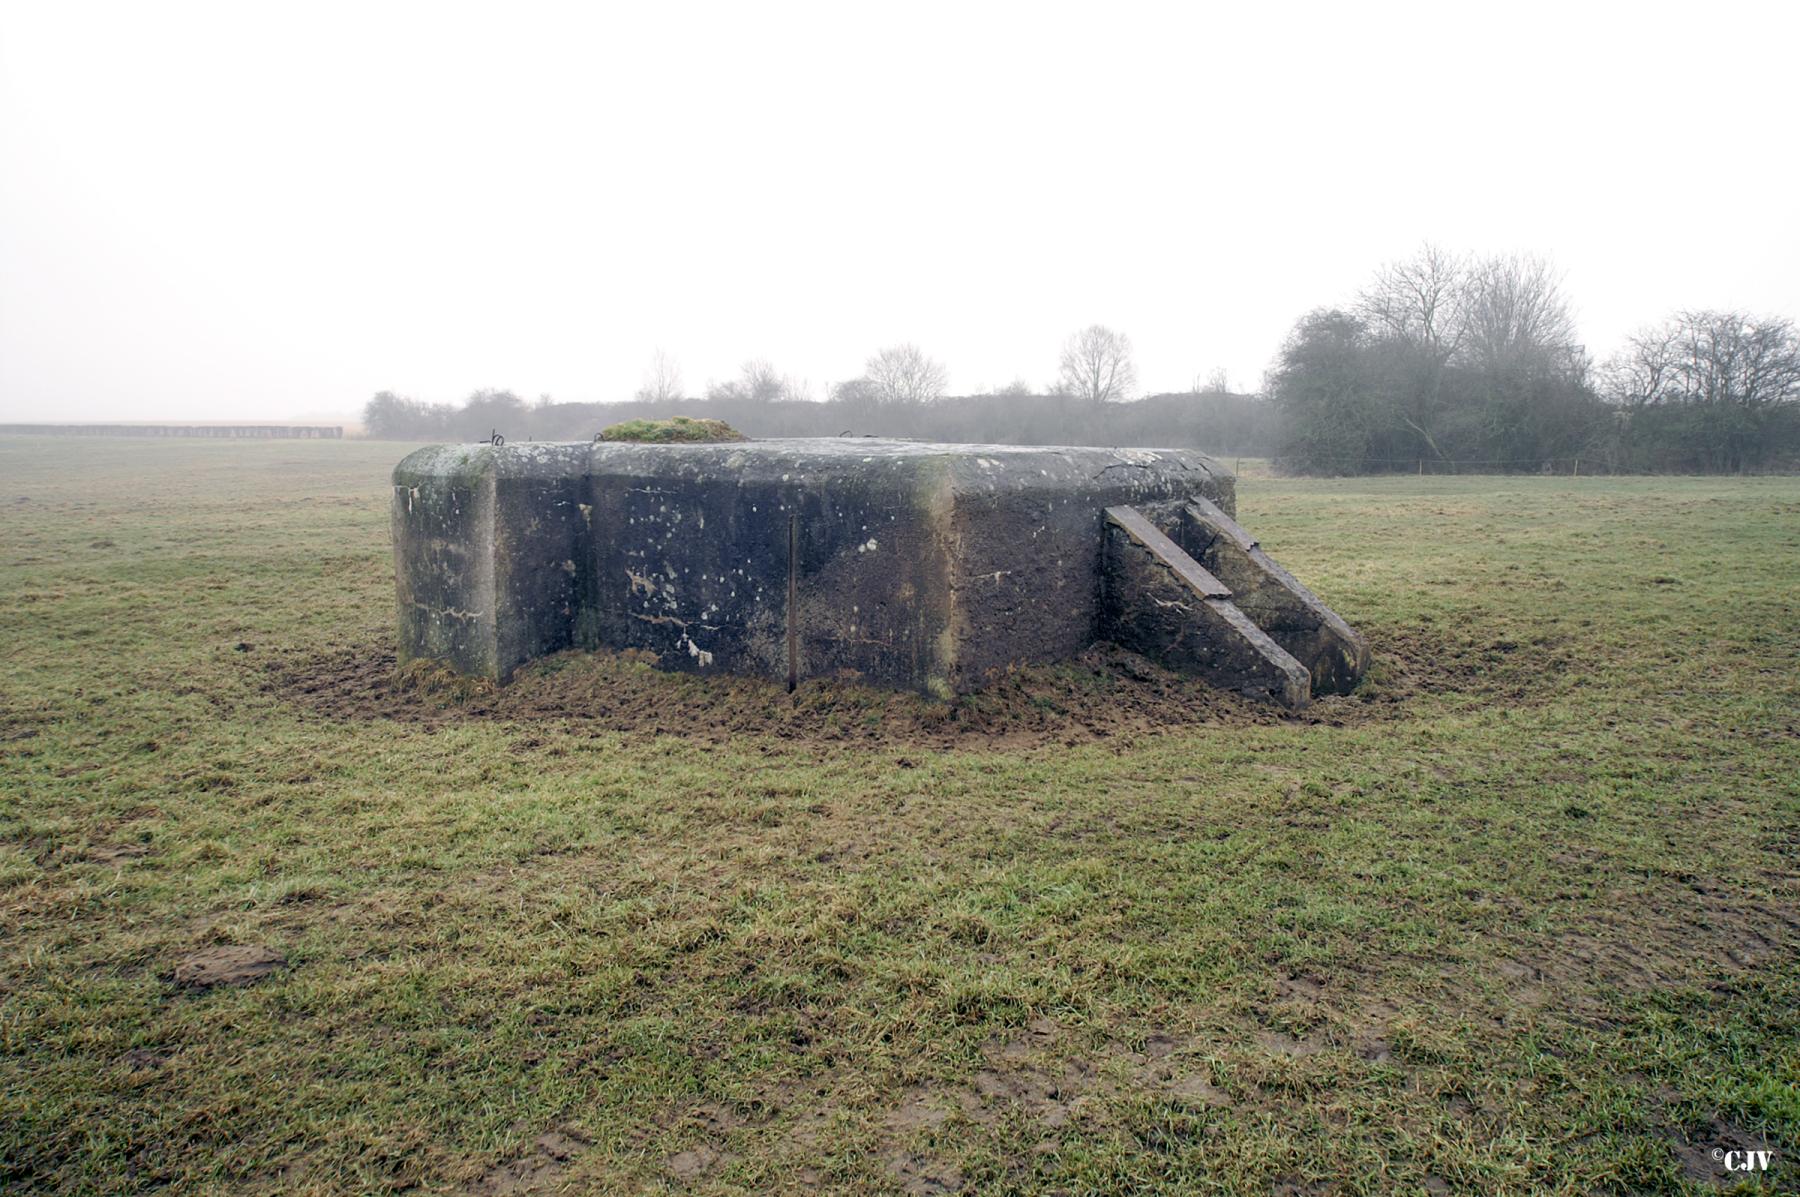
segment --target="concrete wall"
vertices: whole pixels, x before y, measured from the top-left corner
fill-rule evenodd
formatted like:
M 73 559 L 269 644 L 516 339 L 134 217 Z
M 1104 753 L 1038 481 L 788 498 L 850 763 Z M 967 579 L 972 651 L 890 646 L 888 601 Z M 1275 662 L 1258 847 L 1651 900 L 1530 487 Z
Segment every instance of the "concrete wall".
M 654 653 L 663 668 L 743 673 L 775 679 L 852 674 L 874 683 L 946 695 L 976 689 L 999 670 L 1068 656 L 1095 640 L 1100 624 L 1104 508 L 1203 496 L 1228 512 L 1236 506 L 1231 474 L 1196 451 L 941 445 L 856 439 L 804 439 L 709 445 L 597 445 L 437 446 L 410 455 L 395 471 L 394 519 L 402 657 L 439 659 L 464 672 L 501 680 L 538 655 L 572 645 L 636 648 Z

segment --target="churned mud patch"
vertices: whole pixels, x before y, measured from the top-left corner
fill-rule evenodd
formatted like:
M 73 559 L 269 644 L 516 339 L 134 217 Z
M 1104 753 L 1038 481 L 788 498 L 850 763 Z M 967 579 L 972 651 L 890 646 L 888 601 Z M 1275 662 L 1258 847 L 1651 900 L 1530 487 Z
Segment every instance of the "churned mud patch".
M 662 1174 L 679 1188 L 693 1184 L 717 1170 L 730 1165 L 740 1157 L 725 1148 L 731 1134 L 743 1124 L 743 1120 L 734 1109 L 724 1104 L 710 1102 L 686 1108 L 670 1110 L 656 1120 L 658 1128 L 674 1139 L 688 1141 L 691 1145 L 664 1155 L 660 1165 Z
M 548 1131 L 533 1142 L 529 1151 L 498 1164 L 460 1190 L 465 1197 L 500 1197 L 552 1191 L 580 1153 L 588 1147 L 588 1140 L 569 1129 Z
M 1712 884 L 1701 878 L 1663 877 L 1637 880 L 1630 889 L 1628 915 L 1616 908 L 1581 912 L 1557 936 L 1496 935 L 1484 970 L 1507 1018 L 1527 1018 L 1547 1010 L 1568 1018 L 1591 1019 L 1606 1015 L 1614 995 L 1714 984 L 1723 976 L 1749 974 L 1800 952 L 1800 919 L 1792 900 L 1800 890 L 1800 877 L 1777 867 L 1762 875 L 1769 893 L 1760 895 Z
M 247 985 L 264 979 L 286 964 L 285 958 L 268 947 L 249 945 L 211 947 L 192 954 L 176 964 L 173 971 L 173 981 L 180 988 L 199 989 Z
M 964 1188 L 964 1181 L 959 1171 L 950 1165 L 916 1153 L 897 1152 L 888 1156 L 887 1171 L 904 1193 L 918 1197 L 962 1192 Z
M 1544 634 L 1529 642 L 1476 626 L 1462 629 L 1462 634 L 1431 624 L 1396 624 L 1360 629 L 1371 646 L 1371 663 L 1364 680 L 1347 699 L 1317 703 L 1309 714 L 1330 723 L 1359 722 L 1368 717 L 1367 708 L 1389 708 L 1432 695 L 1476 695 L 1526 705 L 1550 700 L 1552 693 L 1545 680 L 1581 667 L 1575 645 L 1565 637 Z
M 169 1056 L 144 1048 L 134 1048 L 123 1053 L 117 1060 L 117 1064 L 127 1084 L 134 1086 L 146 1083 L 157 1075 L 168 1062 Z
M 665 1165 L 669 1174 L 678 1181 L 686 1183 L 696 1180 L 716 1166 L 722 1158 L 721 1153 L 712 1147 L 704 1145 L 675 1153 L 668 1158 Z
M 1193 1106 L 1223 1106 L 1230 1099 L 1212 1084 L 1205 1059 L 1192 1038 L 1152 1032 L 1136 1048 L 1119 1038 L 1098 1055 L 1081 1047 L 1048 1019 L 1038 1019 L 1013 1037 L 991 1036 L 981 1047 L 981 1062 L 965 1081 L 911 1086 L 896 1093 L 881 1122 L 897 1146 L 925 1144 L 944 1125 L 957 1122 L 982 1128 L 1018 1122 L 1048 1133 L 1107 1117 L 1103 1107 L 1125 1094 L 1144 1094 Z
M 928 1087 L 919 1086 L 905 1091 L 899 1097 L 898 1103 L 884 1118 L 884 1125 L 891 1131 L 902 1135 L 921 1130 L 932 1130 L 942 1125 L 949 1117 L 955 1104 L 943 1098 Z
M 1732 1183 L 1732 1173 L 1724 1166 L 1727 1152 L 1740 1157 L 1750 1152 L 1767 1152 L 1771 1146 L 1767 1141 L 1748 1133 L 1727 1120 L 1712 1117 L 1701 1127 L 1664 1126 L 1657 1132 L 1669 1145 L 1685 1180 L 1692 1184 L 1722 1188 Z
M 1123 739 L 1189 725 L 1279 723 L 1281 713 L 1164 670 L 1111 646 L 1097 646 L 1070 663 L 1020 671 L 982 692 L 948 702 L 869 687 L 850 679 L 819 679 L 804 683 L 793 693 L 762 679 L 660 672 L 631 652 L 568 652 L 535 662 L 498 689 L 428 669 L 399 669 L 391 646 L 367 645 L 308 660 L 295 654 L 268 667 L 265 690 L 329 718 L 435 724 L 480 720 L 553 723 L 631 735 L 668 735 L 714 743 L 755 735 L 809 743 L 934 748 L 978 743 L 1009 748 Z
M 1311 1055 L 1324 1050 L 1324 1046 L 1311 1040 L 1298 1038 L 1280 1031 L 1264 1029 L 1255 1033 L 1254 1040 L 1257 1046 L 1268 1055 L 1276 1057 L 1299 1058 Z
M 1018 670 L 980 692 L 947 702 L 869 687 L 851 678 L 811 679 L 790 695 L 780 684 L 748 677 L 660 672 L 640 652 L 571 651 L 534 661 L 501 688 L 426 665 L 399 667 L 392 646 L 377 641 L 313 656 L 291 649 L 265 664 L 264 690 L 328 718 L 434 724 L 480 720 L 557 723 L 629 735 L 670 735 L 714 744 L 751 735 L 818 744 L 936 748 L 979 745 L 1002 748 L 1128 741 L 1134 737 L 1200 726 L 1240 726 L 1294 722 L 1351 724 L 1392 717 L 1402 705 L 1422 695 L 1474 688 L 1491 676 L 1489 655 L 1428 650 L 1416 632 L 1391 655 L 1378 648 L 1367 693 L 1319 698 L 1300 716 L 1213 687 L 1108 644 L 1097 644 L 1068 662 Z

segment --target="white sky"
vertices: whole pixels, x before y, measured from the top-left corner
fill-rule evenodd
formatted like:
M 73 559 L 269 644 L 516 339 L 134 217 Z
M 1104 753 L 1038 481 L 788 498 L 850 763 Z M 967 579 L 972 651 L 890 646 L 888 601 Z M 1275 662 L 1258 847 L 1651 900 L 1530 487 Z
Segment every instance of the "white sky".
M 1144 390 L 1181 389 L 1217 365 L 1252 386 L 1301 312 L 1348 297 L 1379 264 L 1433 240 L 1455 250 L 1537 250 L 1559 264 L 1590 348 L 1603 357 L 1629 329 L 1687 305 L 1800 314 L 1800 175 L 1795 152 L 1800 4 L 1168 5 L 703 5 L 0 3 L 0 419 L 272 419 L 354 411 L 378 388 L 446 401 L 485 385 L 573 400 L 628 398 L 657 347 L 676 357 L 693 392 L 757 354 L 815 385 L 854 376 L 874 348 L 912 339 L 949 365 L 953 391 L 1051 378 L 1066 333 L 1102 321 L 1133 337 Z

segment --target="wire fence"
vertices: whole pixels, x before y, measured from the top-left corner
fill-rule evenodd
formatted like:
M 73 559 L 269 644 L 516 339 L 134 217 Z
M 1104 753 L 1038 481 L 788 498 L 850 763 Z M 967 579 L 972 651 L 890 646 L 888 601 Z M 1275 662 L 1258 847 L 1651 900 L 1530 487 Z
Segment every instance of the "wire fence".
M 212 424 L 174 425 L 139 424 L 0 424 L 0 436 L 50 436 L 198 438 L 205 439 L 343 439 L 344 427 L 337 425 L 234 425 Z
M 1324 474 L 1357 475 L 1361 474 L 1474 475 L 1492 474 L 1588 476 L 1638 474 L 1784 473 L 1790 470 L 1653 470 L 1641 468 L 1623 468 L 1603 457 L 1544 457 L 1501 459 L 1350 457 L 1303 454 L 1259 459 L 1271 474 L 1313 475 Z M 1239 461 L 1259 461 L 1246 456 Z

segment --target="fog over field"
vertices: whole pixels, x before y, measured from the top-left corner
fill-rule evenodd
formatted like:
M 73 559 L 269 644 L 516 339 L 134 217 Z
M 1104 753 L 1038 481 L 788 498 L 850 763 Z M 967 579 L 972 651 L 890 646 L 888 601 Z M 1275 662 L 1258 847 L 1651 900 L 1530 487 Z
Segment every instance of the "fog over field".
M 1277 10 L 1045 5 L 571 7 L 306 6 L 62 4 L 7 7 L 0 27 L 0 420 L 276 420 L 354 416 L 379 389 L 439 403 L 487 386 L 581 403 L 630 398 L 659 352 L 678 365 L 693 395 L 766 358 L 822 396 L 883 346 L 912 341 L 947 366 L 950 395 L 1053 381 L 1066 335 L 1100 323 L 1132 337 L 1141 393 L 1178 392 L 1207 377 L 1253 391 L 1299 316 L 1353 295 L 1375 268 L 1433 242 L 1475 255 L 1532 252 L 1555 264 L 1582 342 L 1600 360 L 1637 328 L 1685 307 L 1800 313 L 1791 59 L 1800 21 L 1793 5 L 1633 6 L 1285 6 Z

